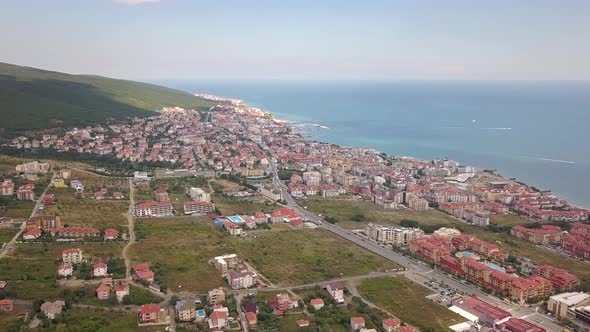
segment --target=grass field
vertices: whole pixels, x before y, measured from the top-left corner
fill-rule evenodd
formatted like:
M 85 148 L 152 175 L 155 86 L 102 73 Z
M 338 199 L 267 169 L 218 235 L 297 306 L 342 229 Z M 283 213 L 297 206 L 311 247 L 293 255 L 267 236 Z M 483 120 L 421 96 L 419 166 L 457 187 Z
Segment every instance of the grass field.
M 247 199 L 243 198 L 239 198 L 227 197 L 217 193 L 212 195 L 212 201 L 215 205 L 224 215 L 247 214 L 253 214 L 258 211 L 271 212 L 277 208 L 276 203 L 271 203 L 260 198 L 252 197 Z
M 105 309 L 71 308 L 63 313 L 51 329 L 41 329 L 41 331 L 86 331 L 107 332 L 116 331 L 127 332 L 138 331 L 137 320 L 137 314 L 133 312 L 112 311 Z
M 80 180 L 85 187 L 85 191 L 89 196 L 104 187 L 108 189 L 110 193 L 117 191 L 123 192 L 127 194 L 129 190 L 128 180 L 124 178 L 99 176 L 75 170 L 72 170 L 71 179 Z
M 518 215 L 512 214 L 507 214 L 505 215 L 492 215 L 490 219 L 491 222 L 499 226 L 510 225 L 508 226 L 524 225 L 531 224 L 535 223 L 531 220 Z
M 364 280 L 358 287 L 359 293 L 367 300 L 392 313 L 408 324 L 413 325 L 422 329 L 431 328 L 435 331 L 442 331 L 447 330 L 449 326 L 465 321 L 464 318 L 442 306 L 437 304 L 424 297 L 431 293 L 429 290 L 402 277 L 387 277 L 389 278 L 370 279 Z
M 126 226 L 127 222 L 126 216 L 128 209 L 128 201 L 124 200 L 120 201 L 110 200 L 95 200 L 91 198 L 79 199 L 75 198 L 73 189 L 67 188 L 51 188 L 48 192 L 55 195 L 57 203 L 53 205 L 47 206 L 43 212 L 44 215 L 60 215 L 62 219 L 62 223 L 70 225 L 90 225 L 99 228 L 114 228 Z
M 395 268 L 394 264 L 324 230 L 315 230 L 303 229 L 301 230 L 287 230 L 260 232 L 256 234 L 256 239 L 233 239 L 239 255 L 256 267 L 258 271 L 275 283 L 281 285 L 290 285 L 303 284 L 347 276 L 361 275 L 374 271 L 383 271 Z
M 18 231 L 19 229 L 16 227 L 11 227 L 9 228 L 0 228 L 0 247 L 1 247 L 3 243 L 10 241 Z
M 372 271 L 391 269 L 395 265 L 387 261 L 326 232 L 315 230 L 298 230 L 281 228 L 277 230 L 255 232 L 255 237 L 244 239 L 233 237 L 217 228 L 206 218 L 184 217 L 177 217 L 158 220 L 143 220 L 137 223 L 138 241 L 130 250 L 133 263 L 148 262 L 152 264 L 159 263 L 164 267 L 163 280 L 168 287 L 181 290 L 203 292 L 226 284 L 208 262 L 214 256 L 231 253 L 235 253 L 252 264 L 262 274 L 275 283 L 282 285 L 306 283 L 344 276 L 364 274 Z
M 369 222 L 384 224 L 397 224 L 404 219 L 409 219 L 417 221 L 422 224 L 432 225 L 437 224 L 459 224 L 460 222 L 453 218 L 441 212 L 434 209 L 430 209 L 425 211 L 418 211 L 407 209 L 386 210 L 378 207 L 370 202 L 349 200 L 345 199 L 331 199 L 315 197 L 309 197 L 300 205 L 307 206 L 308 210 L 327 216 L 338 218 L 337 224 L 341 227 L 351 229 L 364 227 Z M 363 222 L 357 222 L 352 219 L 356 214 L 363 214 L 367 219 Z

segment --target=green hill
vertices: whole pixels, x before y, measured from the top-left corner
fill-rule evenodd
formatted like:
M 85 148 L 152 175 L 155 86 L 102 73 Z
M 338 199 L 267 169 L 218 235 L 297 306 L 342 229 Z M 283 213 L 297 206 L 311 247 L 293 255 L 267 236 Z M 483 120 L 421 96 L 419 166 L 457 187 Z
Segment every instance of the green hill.
M 166 106 L 176 106 L 203 110 L 213 106 L 213 103 L 196 97 L 188 93 L 156 85 L 89 75 L 74 75 L 0 63 L 0 128 L 7 134 L 25 130 L 75 126 L 107 121 L 109 119 L 122 119 L 132 116 L 149 116 L 154 111 Z

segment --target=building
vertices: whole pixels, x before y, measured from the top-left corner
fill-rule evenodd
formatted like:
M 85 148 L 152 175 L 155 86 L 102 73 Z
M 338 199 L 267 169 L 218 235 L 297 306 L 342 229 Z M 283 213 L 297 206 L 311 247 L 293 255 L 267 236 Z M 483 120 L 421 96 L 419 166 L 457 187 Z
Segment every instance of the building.
M 230 254 L 226 255 L 214 257 L 212 261 L 214 266 L 221 275 L 223 275 L 227 274 L 228 270 L 233 268 L 237 266 L 239 262 L 238 258 L 236 254 Z
M 275 315 L 279 316 L 283 315 L 285 311 L 291 309 L 295 307 L 297 302 L 292 301 L 289 296 L 288 294 L 276 294 L 270 301 L 270 305 L 274 310 Z
M 251 312 L 246 312 L 246 319 L 248 323 L 249 326 L 252 326 L 257 324 L 257 316 L 255 313 Z
M 39 238 L 42 234 L 42 233 L 41 229 L 37 228 L 27 228 L 27 230 L 23 235 L 23 240 L 33 240 Z
M 68 277 L 73 275 L 73 265 L 69 263 L 61 263 L 58 268 L 57 273 L 59 277 Z
M 479 322 L 484 325 L 489 327 L 493 327 L 509 320 L 511 316 L 511 314 L 505 310 L 485 302 L 474 296 L 468 296 L 470 297 L 463 298 L 453 301 L 453 305 L 477 317 Z
M 326 290 L 327 290 L 331 298 L 339 304 L 344 303 L 344 287 L 342 283 L 338 282 L 331 282 L 333 283 L 328 283 L 326 286 Z
M 516 318 L 510 318 L 509 320 L 500 324 L 496 327 L 494 331 L 503 332 L 546 332 L 546 330 L 540 327 L 522 319 Z
M 40 309 L 41 311 L 48 319 L 53 320 L 58 316 L 61 314 L 62 310 L 65 305 L 65 302 L 61 300 L 57 300 L 53 302 L 45 302 L 41 305 Z
M 196 315 L 196 311 L 195 300 L 192 298 L 189 298 L 178 301 L 175 305 L 176 316 L 179 321 L 191 321 L 195 320 Z
M 211 195 L 201 188 L 193 187 L 191 187 L 188 193 L 192 200 L 198 202 L 204 202 L 211 203 Z
M 1 300 L 0 301 L 0 310 L 7 312 L 9 312 L 13 311 L 14 307 L 14 300 L 10 299 L 3 299 Z
M 105 229 L 104 232 L 103 238 L 105 241 L 109 240 L 113 240 L 117 239 L 119 235 L 119 231 L 118 231 L 114 229 L 108 228 L 109 229 Z
M 117 300 L 120 304 L 122 302 L 124 297 L 128 295 L 129 295 L 129 284 L 126 282 L 121 282 L 121 283 L 114 286 L 114 289 Z
M 1 184 L 0 182 L 0 195 L 5 196 L 10 196 L 14 195 L 14 188 L 15 186 L 12 180 L 8 179 L 7 180 L 3 180 Z
M 161 310 L 159 305 L 157 304 L 143 304 L 145 305 L 141 305 L 139 313 L 139 319 L 140 323 L 155 323 L 159 322 L 160 316 L 160 312 Z
M 382 322 L 382 327 L 385 332 L 396 332 L 397 330 L 401 325 L 401 321 L 399 319 L 391 318 L 387 318 L 389 319 L 384 319 Z
M 228 315 L 226 312 L 222 311 L 214 311 L 210 316 L 208 320 L 208 324 L 210 329 L 213 330 L 220 330 L 225 328 L 227 324 Z
M 166 190 L 162 188 L 157 188 L 155 191 L 155 195 L 156 201 L 161 202 L 169 202 L 169 196 Z
M 310 304 L 315 310 L 319 310 L 323 308 L 324 306 L 324 301 L 320 298 L 315 298 L 310 300 Z
M 67 249 L 62 252 L 62 260 L 64 263 L 77 264 L 82 263 L 83 259 L 83 257 L 82 250 L 78 248 L 69 248 L 71 249 Z
M 365 327 L 365 320 L 363 317 L 359 316 L 357 317 L 351 317 L 350 326 L 351 324 L 351 330 L 353 331 L 357 331 Z
M 223 290 L 223 288 L 217 288 L 209 291 L 207 296 L 208 302 L 214 305 L 217 304 L 221 303 L 225 301 L 225 294 Z
M 364 228 L 363 232 L 371 239 L 377 242 L 386 244 L 390 244 L 398 246 L 403 246 L 407 245 L 412 240 L 424 236 L 424 231 L 418 228 L 412 228 L 398 227 L 386 226 L 370 223 Z
M 25 201 L 35 201 L 36 195 L 35 197 L 34 188 L 35 186 L 32 184 L 26 184 L 28 185 L 23 185 L 19 187 L 16 193 L 17 197 L 18 200 Z
M 586 305 L 590 304 L 590 294 L 579 292 L 568 292 L 554 295 L 550 297 L 547 303 L 547 307 L 549 311 L 556 315 L 560 318 L 567 318 L 567 313 L 571 308 L 582 305 Z
M 111 289 L 110 286 L 101 283 L 97 289 L 96 291 L 97 297 L 100 300 L 106 300 L 110 297 L 110 293 Z
M 551 281 L 554 288 L 558 291 L 570 291 L 575 289 L 579 286 L 581 282 L 579 278 L 572 274 L 568 271 L 564 269 L 558 268 L 548 265 L 542 265 L 537 267 L 533 273 L 534 274 L 545 278 Z
M 537 229 L 528 228 L 521 226 L 514 226 L 511 230 L 511 234 L 516 237 L 532 242 L 536 244 L 553 244 L 560 243 L 562 235 L 561 227 L 557 226 L 547 225 L 543 225 Z
M 270 219 L 272 223 L 280 223 L 284 222 L 287 223 L 293 219 L 299 218 L 299 217 L 295 211 L 295 210 L 286 207 L 282 207 L 272 213 Z
M 451 239 L 459 235 L 462 235 L 460 231 L 454 228 L 453 228 L 442 227 L 432 233 L 434 236 L 446 238 Z
M 229 271 L 227 277 L 228 283 L 232 289 L 240 289 L 249 288 L 257 284 L 257 277 L 256 273 L 249 271 Z
M 214 211 L 215 207 L 213 203 L 201 201 L 188 201 L 184 202 L 184 212 L 186 215 L 199 214 L 206 214 Z
M 100 261 L 93 263 L 93 268 L 91 272 L 91 277 L 97 278 L 98 277 L 103 277 L 107 275 L 108 273 L 108 271 L 107 264 L 101 261 Z
M 134 217 L 166 217 L 174 215 L 174 211 L 172 205 L 168 202 L 162 202 L 151 201 L 147 202 L 141 202 L 136 204 L 134 208 Z
M 50 163 L 41 163 L 37 161 L 16 165 L 16 171 L 20 173 L 31 174 L 37 174 L 41 173 L 45 174 L 49 172 L 51 168 L 49 164 Z
M 45 230 L 47 230 L 55 228 L 61 228 L 62 224 L 60 216 L 35 216 L 37 217 L 32 217 L 28 219 L 27 223 L 27 227 L 32 226 Z

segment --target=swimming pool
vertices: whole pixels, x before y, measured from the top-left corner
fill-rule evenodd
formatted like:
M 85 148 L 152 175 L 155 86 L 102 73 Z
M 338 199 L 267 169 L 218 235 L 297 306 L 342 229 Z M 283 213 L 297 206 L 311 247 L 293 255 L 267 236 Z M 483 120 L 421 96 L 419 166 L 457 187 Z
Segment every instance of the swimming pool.
M 505 272 L 505 269 L 495 264 L 491 263 L 487 263 L 486 265 L 490 268 L 501 272 Z
M 244 223 L 245 221 L 239 216 L 230 216 L 226 218 L 232 222 L 235 223 Z

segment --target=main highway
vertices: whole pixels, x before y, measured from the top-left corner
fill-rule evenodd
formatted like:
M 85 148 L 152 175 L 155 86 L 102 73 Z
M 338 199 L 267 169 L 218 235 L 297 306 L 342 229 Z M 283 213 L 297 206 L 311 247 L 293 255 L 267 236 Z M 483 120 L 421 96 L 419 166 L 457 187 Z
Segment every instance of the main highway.
M 275 157 L 269 157 L 271 169 L 273 174 L 272 179 L 274 188 L 281 191 L 282 197 L 287 206 L 295 210 L 304 219 L 315 224 L 319 227 L 337 235 L 393 262 L 404 267 L 406 271 L 404 274 L 406 278 L 420 284 L 424 284 L 426 281 L 435 280 L 440 283 L 446 284 L 450 288 L 457 290 L 465 294 L 474 295 L 488 302 L 503 308 L 511 313 L 513 317 L 523 318 L 535 324 L 540 325 L 551 332 L 558 332 L 564 329 L 554 321 L 548 317 L 537 313 L 537 306 L 518 306 L 486 293 L 479 289 L 477 286 L 461 282 L 448 274 L 432 268 L 423 262 L 398 252 L 394 251 L 389 247 L 383 247 L 377 243 L 353 233 L 334 224 L 328 223 L 319 216 L 301 207 L 288 192 L 286 185 L 278 178 L 278 171 Z

